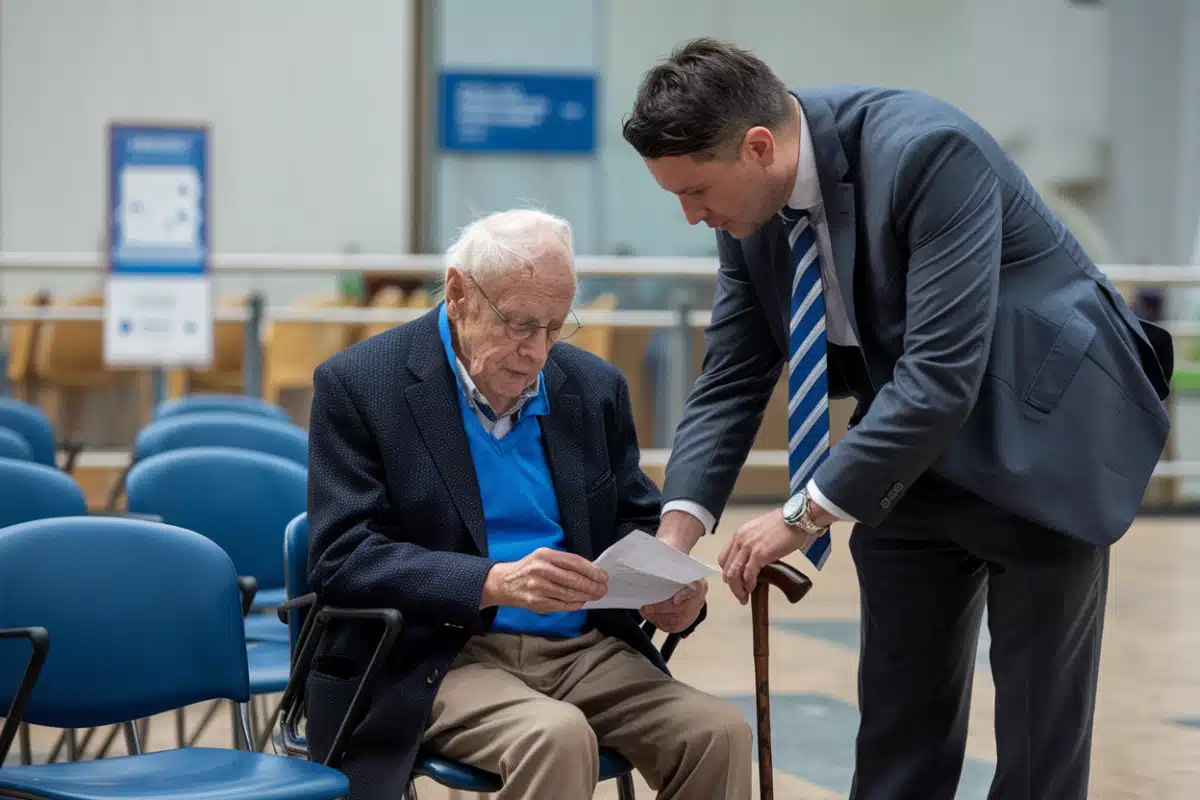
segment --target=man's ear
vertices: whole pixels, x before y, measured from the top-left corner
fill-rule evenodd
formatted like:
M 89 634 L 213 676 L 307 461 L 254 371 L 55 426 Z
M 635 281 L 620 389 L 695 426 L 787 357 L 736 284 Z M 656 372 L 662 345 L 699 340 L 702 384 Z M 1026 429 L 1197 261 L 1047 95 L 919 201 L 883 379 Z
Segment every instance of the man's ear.
M 456 320 L 462 317 L 466 310 L 464 303 L 466 302 L 465 275 L 457 267 L 451 267 L 447 272 L 445 283 L 444 293 L 448 316 Z

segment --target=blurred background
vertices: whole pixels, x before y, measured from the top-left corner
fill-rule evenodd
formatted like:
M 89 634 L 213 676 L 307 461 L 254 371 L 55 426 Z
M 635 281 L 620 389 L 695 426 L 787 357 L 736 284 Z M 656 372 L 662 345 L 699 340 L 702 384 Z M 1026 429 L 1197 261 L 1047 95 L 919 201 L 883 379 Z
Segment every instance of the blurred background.
M 562 216 L 573 224 L 582 282 L 576 343 L 615 363 L 628 376 L 646 472 L 659 481 L 686 393 L 699 372 L 716 271 L 714 233 L 687 225 L 675 199 L 657 187 L 619 131 L 642 74 L 681 41 L 700 34 L 727 38 L 758 52 L 791 87 L 852 82 L 919 88 L 950 101 L 981 121 L 1017 161 L 1140 315 L 1164 323 L 1177 337 L 1172 439 L 1147 493 L 1136 536 L 1117 548 L 1097 732 L 1095 797 L 1193 798 L 1200 789 L 1200 683 L 1196 517 L 1200 500 L 1200 0 L 358 0 L 0 0 L 0 393 L 43 410 L 61 444 L 59 454 L 94 510 L 120 508 L 119 490 L 134 442 L 166 401 L 197 393 L 245 394 L 282 407 L 296 428 L 306 428 L 313 368 L 343 347 L 426 312 L 436 301 L 444 251 L 462 225 L 483 213 L 528 204 Z M 112 125 L 195 126 L 203 138 L 203 280 L 213 299 L 197 329 L 206 357 L 192 364 L 151 340 L 146 358 L 115 357 L 129 314 L 170 327 L 177 306 L 113 298 L 120 275 L 109 272 L 119 170 Z M 853 746 L 858 604 L 852 564 L 843 546 L 810 599 L 781 622 L 777 768 L 793 782 L 781 796 L 835 798 L 847 791 Z M 750 659 L 728 657 L 726 642 L 750 648 L 745 612 L 722 593 L 704 636 L 681 654 L 681 675 L 749 706 Z M 775 396 L 733 499 L 742 520 L 780 501 L 787 490 L 783 391 Z M 984 797 L 994 761 L 984 632 L 962 797 Z
M 618 131 L 642 73 L 682 40 L 701 33 L 729 38 L 756 51 L 792 86 L 862 81 L 918 88 L 945 98 L 979 119 L 1010 152 L 1141 313 L 1174 322 L 1182 360 L 1194 357 L 1189 333 L 1198 313 L 1189 265 L 1200 259 L 1200 8 L 1198 0 L 906 0 L 845 0 L 836 3 L 733 0 L 438 0 L 207 0 L 4 0 L 0 5 L 0 296 L 4 297 L 5 391 L 45 405 L 64 434 L 89 446 L 81 467 L 105 464 L 96 451 L 126 447 L 156 399 L 193 391 L 242 391 L 282 403 L 304 425 L 312 366 L 340 347 L 404 319 L 431 302 L 443 251 L 460 227 L 479 213 L 530 203 L 571 221 L 584 276 L 580 307 L 596 311 L 582 344 L 616 362 L 632 380 L 643 447 L 664 449 L 702 354 L 701 326 L 712 298 L 715 246 L 711 230 L 687 227 L 675 200 L 656 186 Z M 101 339 L 108 230 L 108 125 L 124 122 L 204 125 L 208 132 L 208 234 L 216 321 L 211 364 L 198 369 L 119 370 L 105 363 Z M 1156 505 L 1190 504 L 1200 493 L 1186 465 L 1200 447 L 1190 393 L 1200 378 L 1185 362 L 1177 371 L 1176 436 L 1152 499 Z M 759 456 L 765 477 L 738 490 L 771 497 L 782 492 L 783 461 Z M 761 450 L 779 450 L 783 415 L 769 413 Z M 349 312 L 361 306 L 402 311 Z

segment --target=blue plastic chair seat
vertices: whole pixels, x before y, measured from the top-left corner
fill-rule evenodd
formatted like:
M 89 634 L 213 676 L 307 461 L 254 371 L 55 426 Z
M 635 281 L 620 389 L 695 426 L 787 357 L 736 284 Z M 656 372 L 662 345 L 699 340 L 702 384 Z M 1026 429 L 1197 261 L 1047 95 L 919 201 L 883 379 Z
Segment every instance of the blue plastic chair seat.
M 8 790 L 50 800 L 108 800 L 113 797 L 128 800 L 315 800 L 334 800 L 349 793 L 349 781 L 342 773 L 305 760 L 245 751 L 197 747 L 87 761 L 0 768 L 0 793 Z
M 282 623 L 274 613 L 252 613 L 244 619 L 245 636 L 248 641 L 268 642 L 285 644 L 289 642 L 288 636 L 289 632 L 288 626 Z
M 250 643 L 247 649 L 247 655 L 251 693 L 255 695 L 268 694 L 285 691 L 290 672 L 290 650 L 287 645 L 273 642 Z
M 251 610 L 261 610 L 274 608 L 284 603 L 287 599 L 287 593 L 285 588 L 277 588 L 260 590 L 256 593 L 251 606 Z
M 414 768 L 414 774 L 429 777 L 445 788 L 463 791 L 486 792 L 499 792 L 502 787 L 502 779 L 497 775 L 462 763 L 428 755 L 421 753 Z M 599 772 L 601 781 L 614 779 L 631 772 L 633 768 L 629 762 L 615 750 L 601 747 L 599 753 Z

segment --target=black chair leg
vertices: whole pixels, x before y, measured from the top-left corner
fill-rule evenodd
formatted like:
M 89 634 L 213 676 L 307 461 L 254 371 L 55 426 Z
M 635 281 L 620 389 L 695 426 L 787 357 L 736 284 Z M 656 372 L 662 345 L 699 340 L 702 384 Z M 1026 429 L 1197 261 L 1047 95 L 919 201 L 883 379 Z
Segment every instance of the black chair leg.
M 632 773 L 628 773 L 617 778 L 617 782 L 618 796 L 619 800 L 635 800 L 635 788 Z
M 19 729 L 20 764 L 28 766 L 33 763 L 31 736 L 30 728 L 27 723 L 22 723 Z

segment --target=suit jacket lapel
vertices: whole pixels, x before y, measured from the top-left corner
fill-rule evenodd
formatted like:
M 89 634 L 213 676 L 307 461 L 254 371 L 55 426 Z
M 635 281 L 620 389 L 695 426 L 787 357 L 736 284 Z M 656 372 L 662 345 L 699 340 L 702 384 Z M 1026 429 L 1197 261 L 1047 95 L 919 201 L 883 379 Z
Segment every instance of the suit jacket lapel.
M 546 453 L 558 502 L 560 517 L 567 549 L 589 560 L 594 558 L 593 546 L 586 504 L 586 487 L 584 483 L 583 419 L 582 402 L 579 396 L 563 390 L 565 375 L 552 358 L 547 360 L 543 371 L 549 400 L 549 413 L 539 418 Z
M 839 287 L 850 325 L 859 341 L 854 299 L 854 287 L 856 248 L 855 193 L 853 183 L 843 180 L 848 172 L 848 163 L 830 104 L 824 97 L 801 92 L 796 94 L 804 111 L 813 145 L 819 181 L 829 229 L 835 269 L 838 273 Z
M 460 516 L 483 556 L 488 552 L 482 501 L 464 425 L 458 410 L 458 382 L 446 358 L 438 330 L 436 312 L 423 318 L 421 328 L 414 333 L 417 341 L 411 351 L 409 368 L 420 380 L 406 388 L 405 396 L 418 428 Z

